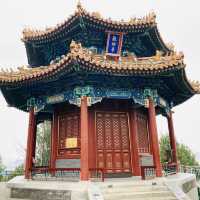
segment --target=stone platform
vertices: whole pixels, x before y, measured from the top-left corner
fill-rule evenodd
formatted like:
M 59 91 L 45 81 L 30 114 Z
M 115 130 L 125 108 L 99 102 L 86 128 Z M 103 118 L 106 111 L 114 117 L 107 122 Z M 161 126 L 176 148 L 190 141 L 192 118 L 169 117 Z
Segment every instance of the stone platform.
M 11 189 L 11 197 L 16 198 L 34 200 L 122 200 L 142 200 L 140 199 L 148 200 L 175 200 L 179 199 L 186 200 L 197 200 L 196 180 L 194 175 L 188 174 L 178 174 L 167 177 L 159 178 L 152 179 L 154 180 L 143 181 L 136 177 L 130 178 L 126 178 L 106 179 L 105 182 L 78 182 L 56 181 L 36 181 L 26 180 L 21 176 L 13 179 L 7 183 L 7 187 Z
M 27 180 L 22 176 L 18 176 L 13 179 L 7 183 L 7 187 L 11 189 L 10 190 L 11 198 L 24 198 L 34 200 L 77 200 L 81 198 L 82 199 L 87 199 L 87 196 L 88 182 L 77 182 L 55 181 L 37 181 Z
M 16 198 L 10 198 L 10 190 L 11 189 L 7 188 L 7 183 L 5 182 L 0 182 L 0 200 L 27 200 L 23 198 L 24 199 L 18 199 L 20 198 L 14 199 Z

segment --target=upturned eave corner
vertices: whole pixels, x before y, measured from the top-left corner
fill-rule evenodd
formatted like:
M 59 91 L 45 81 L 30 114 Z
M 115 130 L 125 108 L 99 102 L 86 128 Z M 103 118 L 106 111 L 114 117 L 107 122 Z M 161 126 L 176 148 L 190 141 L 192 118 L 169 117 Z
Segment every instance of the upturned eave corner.
M 190 79 L 189 83 L 193 90 L 195 94 L 200 94 L 200 82 L 198 81 L 193 81 L 195 80 L 191 81 Z

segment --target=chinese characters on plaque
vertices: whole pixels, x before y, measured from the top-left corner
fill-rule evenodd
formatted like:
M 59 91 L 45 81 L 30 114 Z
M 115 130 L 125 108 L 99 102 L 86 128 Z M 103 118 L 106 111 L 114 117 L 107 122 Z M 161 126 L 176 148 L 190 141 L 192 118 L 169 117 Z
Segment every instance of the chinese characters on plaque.
M 122 33 L 108 32 L 107 43 L 107 47 L 106 49 L 107 55 L 112 56 L 120 56 L 122 45 L 123 35 Z

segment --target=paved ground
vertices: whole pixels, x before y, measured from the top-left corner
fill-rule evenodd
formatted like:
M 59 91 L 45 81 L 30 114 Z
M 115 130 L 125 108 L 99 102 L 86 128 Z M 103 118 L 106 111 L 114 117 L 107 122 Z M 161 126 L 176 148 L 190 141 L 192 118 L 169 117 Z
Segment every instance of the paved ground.
M 6 183 L 2 182 L 0 184 L 0 200 L 8 200 L 9 198 L 9 189 L 6 188 Z

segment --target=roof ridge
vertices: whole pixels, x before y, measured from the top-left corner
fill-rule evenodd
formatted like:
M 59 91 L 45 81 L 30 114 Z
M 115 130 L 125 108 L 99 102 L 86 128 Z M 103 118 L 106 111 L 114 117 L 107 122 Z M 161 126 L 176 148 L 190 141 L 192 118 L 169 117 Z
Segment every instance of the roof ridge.
M 49 34 L 50 34 L 67 25 L 72 23 L 75 19 L 81 16 L 84 17 L 89 18 L 95 21 L 96 20 L 102 21 L 100 22 L 102 23 L 106 23 L 119 26 L 134 26 L 140 28 L 145 25 L 155 25 L 156 23 L 156 13 L 151 11 L 150 13 L 143 17 L 133 18 L 131 18 L 127 21 L 121 20 L 113 20 L 110 18 L 103 18 L 99 12 L 91 12 L 91 13 L 85 10 L 79 2 L 77 5 L 77 8 L 74 13 L 65 20 L 63 22 L 59 23 L 53 27 L 48 27 L 42 30 L 43 29 L 24 28 L 24 30 L 22 32 L 22 41 L 26 41 L 35 38 L 40 37 L 44 37 Z
M 159 68 L 160 67 L 158 66 L 163 64 L 163 67 L 173 67 L 174 65 L 183 64 L 181 67 L 185 67 L 183 60 L 184 60 L 184 55 L 182 52 L 178 52 L 174 51 L 164 57 L 160 51 L 157 51 L 155 56 L 139 58 L 131 56 L 129 57 L 130 61 L 123 62 L 123 60 L 122 60 L 118 62 L 106 60 L 106 55 L 96 54 L 92 53 L 89 49 L 85 48 L 82 47 L 81 43 L 76 43 L 73 39 L 70 45 L 70 54 L 73 58 L 77 57 L 86 61 L 90 61 L 90 62 L 94 63 L 95 61 L 99 63 L 110 63 L 112 67 L 116 66 L 121 66 L 122 62 L 124 67 L 127 63 L 130 67 L 130 65 L 134 65 L 134 67 L 137 67 L 137 65 L 147 65 L 143 68 L 154 69 L 157 67 Z M 139 66 L 138 69 L 140 68 Z

